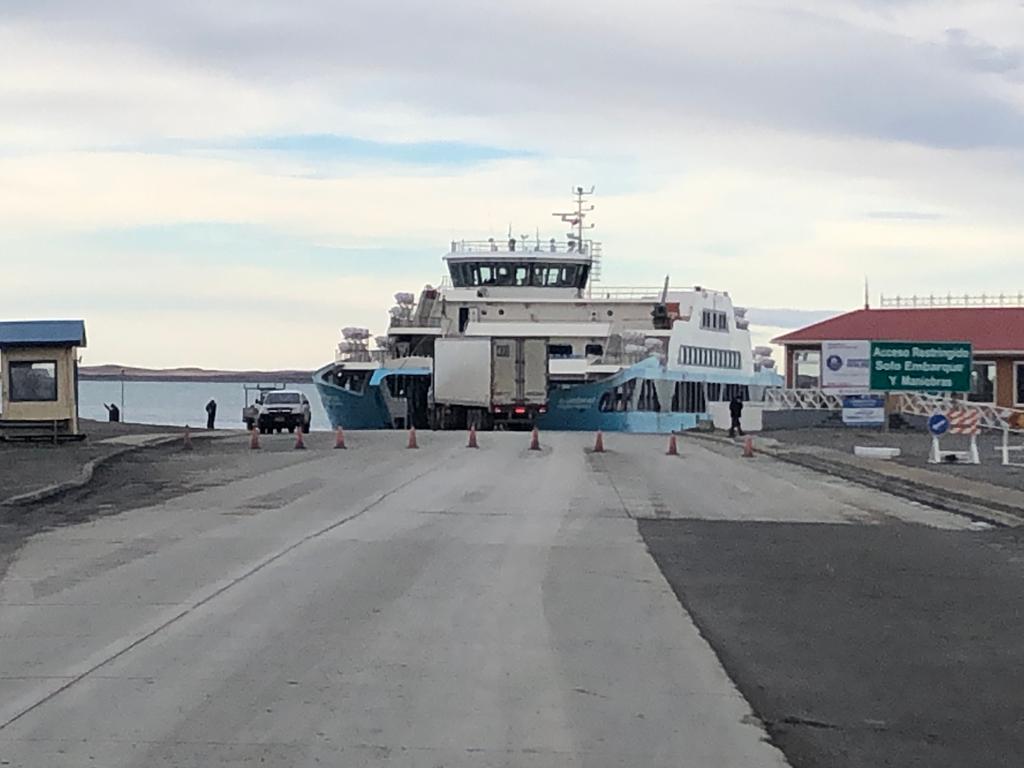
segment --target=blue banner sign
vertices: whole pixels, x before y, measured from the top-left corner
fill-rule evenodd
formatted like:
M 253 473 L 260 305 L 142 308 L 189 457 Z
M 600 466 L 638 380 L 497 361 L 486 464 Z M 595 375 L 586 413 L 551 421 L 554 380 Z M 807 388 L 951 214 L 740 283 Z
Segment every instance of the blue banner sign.
M 849 426 L 883 426 L 885 418 L 885 397 L 881 395 L 865 394 L 867 395 L 855 395 L 843 397 L 842 417 L 843 423 Z

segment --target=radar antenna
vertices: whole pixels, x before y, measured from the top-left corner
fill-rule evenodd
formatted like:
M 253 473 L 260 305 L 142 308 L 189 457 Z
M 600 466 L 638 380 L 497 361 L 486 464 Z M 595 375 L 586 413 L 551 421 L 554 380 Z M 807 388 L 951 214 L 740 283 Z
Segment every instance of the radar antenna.
M 588 190 L 581 186 L 576 186 L 573 191 L 576 211 L 552 213 L 572 228 L 567 235 L 571 249 L 575 249 L 579 253 L 589 255 L 591 263 L 590 277 L 588 283 L 588 293 L 591 284 L 598 279 L 600 263 L 600 251 L 596 248 L 592 240 L 586 240 L 583 233 L 594 228 L 594 223 L 585 223 L 586 216 L 594 210 L 595 206 L 586 200 L 593 195 L 595 190 L 594 185 Z

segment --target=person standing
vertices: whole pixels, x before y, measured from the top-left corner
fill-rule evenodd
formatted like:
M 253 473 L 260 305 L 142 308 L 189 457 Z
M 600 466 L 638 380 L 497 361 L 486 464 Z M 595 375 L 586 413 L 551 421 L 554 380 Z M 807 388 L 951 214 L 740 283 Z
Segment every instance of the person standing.
M 744 405 L 738 393 L 734 394 L 729 403 L 729 410 L 731 419 L 731 423 L 729 433 L 729 438 L 735 438 L 737 431 L 741 437 L 744 435 L 741 425 L 741 418 Z
M 108 410 L 108 420 L 111 422 L 120 422 L 120 411 L 116 404 L 112 404 L 108 405 L 104 403 L 104 407 Z
M 205 408 L 207 415 L 207 429 L 212 431 L 215 427 L 215 422 L 217 407 L 216 400 L 212 399 L 206 404 Z

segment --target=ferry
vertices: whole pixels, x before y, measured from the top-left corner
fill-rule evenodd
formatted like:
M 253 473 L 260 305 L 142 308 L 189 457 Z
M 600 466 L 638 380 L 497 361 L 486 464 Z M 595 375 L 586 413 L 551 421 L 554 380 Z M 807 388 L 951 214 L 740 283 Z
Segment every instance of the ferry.
M 704 287 L 672 288 L 667 279 L 657 288 L 613 288 L 600 285 L 602 245 L 589 237 L 592 189 L 575 188 L 573 210 L 554 214 L 571 227 L 565 240 L 509 237 L 504 241 L 452 241 L 444 258 L 448 273 L 438 287 L 426 285 L 419 294 L 397 292 L 387 334 L 373 339 L 367 328 L 345 327 L 334 361 L 317 371 L 313 378 L 333 427 L 353 429 L 430 428 L 434 345 L 443 336 L 546 339 L 549 358 L 548 402 L 535 423 L 541 429 L 666 433 L 692 429 L 722 413 L 733 396 L 759 403 L 767 389 L 784 385 L 768 347 L 752 347 L 746 310 L 734 305 L 729 293 Z

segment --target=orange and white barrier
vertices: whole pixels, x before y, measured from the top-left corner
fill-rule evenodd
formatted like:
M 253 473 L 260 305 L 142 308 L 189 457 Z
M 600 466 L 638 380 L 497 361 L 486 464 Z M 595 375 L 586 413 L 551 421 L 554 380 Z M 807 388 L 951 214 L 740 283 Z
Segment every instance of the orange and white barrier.
M 980 413 L 975 409 L 966 409 L 954 408 L 945 414 L 949 422 L 948 433 L 958 435 L 970 435 L 970 446 L 966 451 L 945 450 L 941 448 L 939 435 L 933 433 L 931 448 L 928 459 L 929 463 L 936 464 L 950 462 L 973 464 L 980 464 L 980 457 L 977 445 L 977 436 L 979 429 Z

